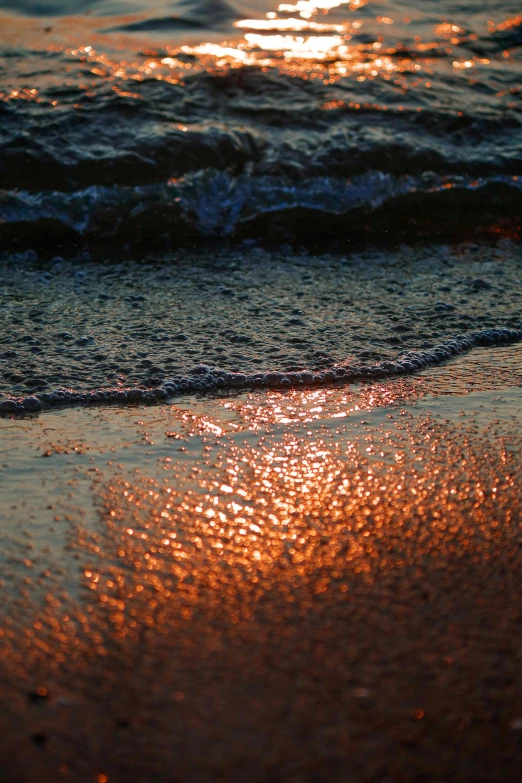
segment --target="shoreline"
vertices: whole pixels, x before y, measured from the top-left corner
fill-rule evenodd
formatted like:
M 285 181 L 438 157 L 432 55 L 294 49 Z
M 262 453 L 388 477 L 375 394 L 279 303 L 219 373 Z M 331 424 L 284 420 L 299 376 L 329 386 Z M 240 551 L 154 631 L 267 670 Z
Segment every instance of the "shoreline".
M 0 278 L 4 293 L 0 345 L 3 372 L 0 381 L 0 394 L 6 407 L 21 413 L 17 400 L 29 398 L 34 410 L 53 404 L 55 390 L 62 389 L 60 402 L 85 403 L 87 394 L 109 389 L 119 402 L 126 402 L 125 390 L 133 389 L 137 400 L 176 395 L 180 391 L 261 386 L 333 382 L 339 375 L 346 380 L 406 373 L 437 363 L 477 344 L 501 344 L 518 340 L 522 323 L 522 248 L 503 240 L 495 247 L 470 245 L 415 248 L 403 247 L 395 253 L 372 250 L 348 256 L 295 254 L 289 247 L 276 253 L 249 244 L 242 249 L 194 253 L 184 252 L 140 263 L 94 263 L 88 254 L 69 261 L 59 258 L 43 264 L 34 254 L 19 254 L 0 262 Z
M 299 0 L 296 4 L 216 0 L 87 0 L 88 9 L 70 0 L 4 0 L 11 8 L 0 15 L 0 284 L 0 783 L 514 783 L 522 767 L 522 110 L 522 16 L 515 0 L 479 5 L 472 0 Z
M 330 367 L 315 373 L 308 370 L 257 374 L 229 373 L 219 368 L 200 365 L 192 370 L 189 377 L 175 377 L 167 380 L 159 387 L 104 389 L 80 393 L 65 389 L 21 398 L 9 398 L 0 401 L 0 414 L 15 414 L 20 415 L 69 406 L 102 406 L 106 404 L 150 404 L 193 393 L 214 392 L 220 389 L 239 392 L 257 389 L 295 389 L 318 386 L 390 379 L 415 373 L 427 368 L 437 366 L 479 347 L 504 347 L 522 341 L 522 329 L 498 328 L 467 334 L 455 335 L 445 343 L 436 345 L 427 351 L 414 351 L 400 354 L 397 358 L 372 365 L 346 364 Z

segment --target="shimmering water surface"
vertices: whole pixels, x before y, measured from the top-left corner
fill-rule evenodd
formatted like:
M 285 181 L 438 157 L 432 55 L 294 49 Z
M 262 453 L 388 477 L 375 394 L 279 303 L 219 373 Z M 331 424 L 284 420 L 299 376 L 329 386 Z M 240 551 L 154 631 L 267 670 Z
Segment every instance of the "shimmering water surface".
M 227 3 L 223 0 L 155 4 L 114 2 L 72 3 L 3 3 L 0 38 L 0 152 L 2 232 L 8 242 L 21 235 L 20 226 L 29 223 L 60 229 L 59 240 L 145 231 L 150 236 L 167 232 L 179 242 L 201 235 L 267 235 L 262 216 L 280 215 L 290 234 L 306 234 L 303 224 L 286 225 L 299 210 L 310 211 L 316 234 L 329 235 L 324 216 L 341 216 L 335 224 L 336 235 L 352 234 L 375 209 L 402 203 L 402 213 L 415 211 L 416 220 L 408 230 L 437 234 L 457 211 L 462 233 L 467 223 L 498 224 L 505 236 L 519 235 L 522 130 L 520 115 L 522 17 L 518 3 L 498 0 L 483 6 L 474 2 L 375 2 L 371 0 L 300 0 L 295 3 Z

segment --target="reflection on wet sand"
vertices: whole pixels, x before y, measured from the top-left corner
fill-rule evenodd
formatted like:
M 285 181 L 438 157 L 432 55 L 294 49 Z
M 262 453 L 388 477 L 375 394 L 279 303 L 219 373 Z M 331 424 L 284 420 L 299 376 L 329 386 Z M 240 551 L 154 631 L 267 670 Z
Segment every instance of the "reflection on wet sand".
M 363 389 L 261 394 L 131 412 L 63 412 L 86 437 L 79 458 L 91 473 L 99 520 L 90 526 L 72 511 L 67 554 L 84 592 L 73 600 L 65 578 L 34 551 L 17 564 L 23 579 L 6 584 L 0 643 L 2 660 L 3 722 L 27 750 L 28 769 L 37 754 L 43 779 L 159 779 L 175 763 L 180 780 L 291 780 L 294 761 L 299 764 L 299 780 L 340 779 L 339 775 L 391 765 L 409 782 L 429 772 L 440 777 L 465 769 L 462 752 L 475 759 L 489 743 L 496 751 L 485 758 L 486 769 L 501 768 L 498 780 L 508 780 L 516 761 L 517 694 L 521 693 L 518 636 L 520 571 L 520 439 L 498 424 L 519 416 L 520 393 L 507 413 L 502 413 L 503 381 L 491 377 L 490 411 L 477 418 L 468 399 L 466 416 L 446 420 L 449 402 L 441 407 L 442 418 L 407 405 L 428 389 L 409 381 Z M 39 439 L 53 438 L 56 448 L 45 468 L 66 459 L 54 432 Z M 440 389 L 447 383 L 459 377 L 458 371 L 438 373 Z M 478 358 L 460 385 L 477 381 Z M 25 780 L 22 761 L 16 761 L 17 780 Z M 9 757 L 1 739 L 0 755 Z

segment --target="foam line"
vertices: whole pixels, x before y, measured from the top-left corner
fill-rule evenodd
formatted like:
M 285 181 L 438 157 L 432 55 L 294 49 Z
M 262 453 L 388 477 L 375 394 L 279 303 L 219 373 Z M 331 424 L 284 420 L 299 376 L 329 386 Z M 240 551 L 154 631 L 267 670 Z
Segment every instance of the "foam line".
M 231 372 L 203 364 L 194 368 L 185 376 L 176 376 L 166 380 L 158 388 L 99 389 L 81 393 L 68 389 L 59 389 L 54 392 L 18 398 L 11 397 L 0 402 L 0 414 L 26 414 L 54 408 L 77 406 L 97 406 L 109 404 L 123 405 L 141 403 L 151 404 L 165 401 L 183 395 L 215 391 L 219 389 L 232 389 L 238 391 L 254 389 L 289 389 L 376 380 L 411 375 L 426 368 L 440 365 L 452 358 L 478 347 L 511 345 L 522 340 L 522 330 L 502 327 L 457 335 L 427 350 L 402 352 L 394 361 L 387 360 L 372 364 L 337 364 L 326 370 L 319 372 L 308 371 L 255 373 L 247 374 Z

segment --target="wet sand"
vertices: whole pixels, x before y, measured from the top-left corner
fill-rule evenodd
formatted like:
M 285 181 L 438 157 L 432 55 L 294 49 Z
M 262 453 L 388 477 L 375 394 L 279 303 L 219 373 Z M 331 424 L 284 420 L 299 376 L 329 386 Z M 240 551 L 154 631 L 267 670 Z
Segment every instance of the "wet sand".
M 34 417 L 3 419 L 1 485 L 2 576 L 0 757 L 7 781 L 134 781 L 514 781 L 522 758 L 520 576 L 522 564 L 520 458 L 522 349 L 514 347 L 479 350 L 415 377 L 358 386 L 185 398 L 171 406 L 58 410 Z

